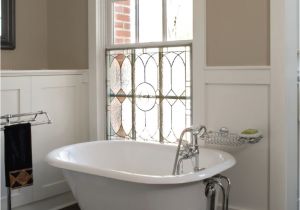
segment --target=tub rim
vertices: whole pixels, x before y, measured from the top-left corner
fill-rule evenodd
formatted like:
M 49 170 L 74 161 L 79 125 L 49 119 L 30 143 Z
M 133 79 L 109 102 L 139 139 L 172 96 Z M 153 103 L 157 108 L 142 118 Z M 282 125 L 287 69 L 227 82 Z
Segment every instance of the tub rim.
M 145 184 L 179 184 L 202 181 L 203 180 L 218 174 L 230 168 L 236 164 L 235 158 L 230 154 L 221 150 L 211 149 L 201 147 L 200 150 L 210 150 L 218 153 L 223 156 L 225 160 L 221 163 L 214 165 L 213 167 L 207 168 L 198 172 L 192 172 L 184 174 L 176 175 L 149 175 L 123 171 L 119 170 L 109 169 L 101 169 L 78 163 L 71 162 L 63 160 L 58 158 L 58 154 L 72 147 L 77 147 L 81 145 L 92 144 L 112 144 L 116 143 L 129 144 L 148 144 L 160 146 L 164 146 L 177 147 L 177 144 L 164 144 L 153 142 L 145 142 L 126 140 L 95 140 L 97 141 L 92 141 L 74 144 L 65 146 L 54 150 L 49 153 L 46 157 L 46 161 L 52 166 L 62 169 L 93 175 L 106 177 L 123 181 Z M 175 160 L 175 153 L 174 158 Z

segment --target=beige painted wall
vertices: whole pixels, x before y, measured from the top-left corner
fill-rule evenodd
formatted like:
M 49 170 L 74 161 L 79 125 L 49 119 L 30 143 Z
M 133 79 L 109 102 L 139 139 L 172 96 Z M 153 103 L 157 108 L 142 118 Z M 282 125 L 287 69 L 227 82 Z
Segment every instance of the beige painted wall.
M 88 2 L 85 0 L 16 0 L 16 49 L 12 51 L 6 50 L 1 50 L 1 69 L 26 69 L 30 70 L 41 69 L 88 69 L 88 23 L 87 6 Z
M 49 69 L 88 69 L 88 0 L 48 0 L 47 7 L 48 5 L 48 14 L 47 18 L 48 28 L 48 65 Z
M 207 45 L 207 66 L 244 66 L 248 65 L 253 66 L 270 64 L 269 25 L 269 0 L 207 0 L 207 31 L 206 35 Z
M 2 64 L 1 65 L 3 69 L 82 69 L 88 68 L 88 21 L 87 0 L 17 0 L 17 47 L 15 51 L 1 51 Z M 231 66 L 262 65 L 269 65 L 270 61 L 269 36 L 269 0 L 229 0 L 225 1 L 217 0 L 207 0 L 207 65 L 212 66 Z
M 46 19 L 47 7 L 46 0 L 16 0 L 16 50 L 1 50 L 1 65 L 2 69 L 47 69 L 47 51 L 45 50 L 47 46 L 47 23 Z

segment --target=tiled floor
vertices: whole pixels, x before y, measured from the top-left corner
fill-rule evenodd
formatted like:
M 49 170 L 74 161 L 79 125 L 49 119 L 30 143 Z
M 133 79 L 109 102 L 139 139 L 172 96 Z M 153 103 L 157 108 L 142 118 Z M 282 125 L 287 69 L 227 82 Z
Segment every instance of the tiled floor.
M 62 209 L 60 210 L 80 210 L 79 206 L 76 204 Z

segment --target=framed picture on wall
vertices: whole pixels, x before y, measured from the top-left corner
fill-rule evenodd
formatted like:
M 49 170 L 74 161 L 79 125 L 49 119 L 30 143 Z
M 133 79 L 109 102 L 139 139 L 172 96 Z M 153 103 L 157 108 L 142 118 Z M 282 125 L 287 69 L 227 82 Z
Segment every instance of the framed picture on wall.
M 15 49 L 16 46 L 15 41 L 15 0 L 1 0 L 1 49 L 11 50 Z

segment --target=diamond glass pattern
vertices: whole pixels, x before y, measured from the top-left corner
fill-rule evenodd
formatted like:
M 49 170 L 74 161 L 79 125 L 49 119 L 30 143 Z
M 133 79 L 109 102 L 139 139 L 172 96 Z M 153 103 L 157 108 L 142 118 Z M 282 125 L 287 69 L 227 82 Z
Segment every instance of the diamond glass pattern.
M 179 47 L 141 48 L 121 50 L 107 50 L 107 101 L 107 135 L 108 139 L 131 139 L 151 141 L 170 142 L 174 142 L 179 138 L 180 132 L 191 124 L 191 67 L 190 62 L 191 54 L 190 45 Z

